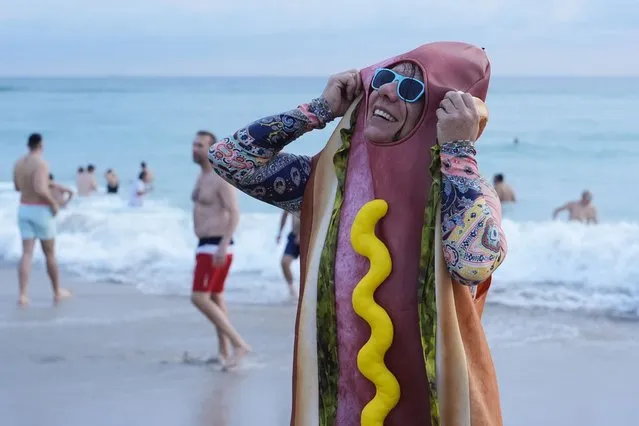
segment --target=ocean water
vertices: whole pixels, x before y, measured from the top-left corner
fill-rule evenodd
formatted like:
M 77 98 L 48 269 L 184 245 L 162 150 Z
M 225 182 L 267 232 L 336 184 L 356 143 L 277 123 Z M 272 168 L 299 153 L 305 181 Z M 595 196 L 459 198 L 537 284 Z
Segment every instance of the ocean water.
M 85 279 L 135 285 L 141 292 L 157 294 L 188 294 L 196 240 L 192 233 L 190 193 L 198 172 L 189 155 L 193 132 L 206 128 L 221 137 L 262 116 L 288 110 L 321 94 L 325 79 L 318 78 L 116 78 L 90 79 L 0 79 L 0 261 L 13 264 L 20 256 L 20 240 L 16 225 L 17 196 L 10 180 L 14 160 L 24 153 L 27 135 L 36 130 L 45 136 L 45 154 L 58 181 L 72 185 L 77 166 L 94 163 L 100 178 L 107 168 L 114 168 L 121 177 L 122 195 L 76 200 L 59 215 L 58 257 L 62 266 Z M 489 124 L 478 145 L 480 170 L 488 178 L 501 171 L 517 192 L 518 204 L 504 208 L 504 225 L 510 249 L 506 261 L 495 274 L 490 302 L 519 307 L 537 307 L 639 318 L 639 206 L 632 197 L 639 155 L 639 135 L 635 108 L 639 79 L 625 78 L 493 78 L 487 102 L 491 113 Z M 228 286 L 230 299 L 248 302 L 275 302 L 286 296 L 278 261 L 284 246 L 275 244 L 279 210 L 240 195 L 242 214 L 235 245 L 236 259 Z M 592 191 L 601 222 L 596 227 L 550 220 L 553 209 L 567 201 L 577 199 L 584 188 Z M 127 207 L 129 187 L 143 159 L 156 174 L 156 190 L 140 210 Z M 309 133 L 288 147 L 288 151 L 311 154 L 320 150 L 336 123 L 324 130 Z

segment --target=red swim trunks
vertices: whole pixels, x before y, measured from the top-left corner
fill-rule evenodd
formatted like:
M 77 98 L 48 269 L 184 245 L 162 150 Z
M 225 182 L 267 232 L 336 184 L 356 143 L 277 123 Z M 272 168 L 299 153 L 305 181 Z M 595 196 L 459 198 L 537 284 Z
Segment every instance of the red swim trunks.
M 213 262 L 213 254 L 205 253 L 197 253 L 194 274 L 192 292 L 222 293 L 224 289 L 224 284 L 229 272 L 233 257 L 232 254 L 227 254 L 224 265 L 219 266 L 215 266 Z

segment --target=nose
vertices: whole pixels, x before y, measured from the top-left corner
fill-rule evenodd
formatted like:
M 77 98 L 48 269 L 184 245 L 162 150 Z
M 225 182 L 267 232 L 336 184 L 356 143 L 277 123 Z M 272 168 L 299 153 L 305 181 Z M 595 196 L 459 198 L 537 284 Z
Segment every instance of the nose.
M 380 95 L 382 95 L 386 97 L 392 102 L 394 102 L 398 100 L 397 89 L 398 82 L 394 81 L 396 82 L 387 83 L 381 86 L 379 90 Z

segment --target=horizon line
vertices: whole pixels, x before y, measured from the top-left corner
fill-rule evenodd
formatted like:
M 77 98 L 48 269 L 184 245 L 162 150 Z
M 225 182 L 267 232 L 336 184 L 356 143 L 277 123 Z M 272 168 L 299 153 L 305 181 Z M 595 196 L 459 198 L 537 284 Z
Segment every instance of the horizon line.
M 234 75 L 218 74 L 204 74 L 200 75 L 192 74 L 168 74 L 164 75 L 142 74 L 133 74 L 119 73 L 117 74 L 29 74 L 25 75 L 9 74 L 0 74 L 0 79 L 70 79 L 77 78 L 92 79 L 115 78 L 154 78 L 158 79 L 169 78 L 257 78 L 328 78 L 332 73 L 322 74 L 238 74 Z M 639 74 L 565 74 L 562 73 L 558 74 L 492 74 L 490 78 L 639 78 Z

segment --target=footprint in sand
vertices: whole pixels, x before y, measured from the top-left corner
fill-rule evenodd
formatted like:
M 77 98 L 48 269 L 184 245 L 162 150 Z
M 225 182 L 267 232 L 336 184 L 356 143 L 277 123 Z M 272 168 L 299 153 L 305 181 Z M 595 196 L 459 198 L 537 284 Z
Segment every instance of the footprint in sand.
M 221 360 L 217 357 L 208 357 L 208 358 L 197 356 L 192 355 L 187 351 L 185 351 L 182 356 L 181 361 L 182 364 L 189 365 L 203 366 L 206 365 L 220 365 L 222 364 Z
M 207 366 L 212 365 L 221 367 L 220 371 L 226 372 L 231 371 L 235 371 L 240 369 L 253 368 L 259 367 L 262 364 L 256 363 L 254 359 L 247 363 L 246 356 L 248 353 L 241 354 L 237 360 L 229 360 L 226 364 L 219 357 L 205 357 L 193 355 L 186 351 L 185 351 L 180 359 L 179 363 L 184 365 L 201 366 Z M 169 363 L 163 360 L 162 364 L 167 364 Z

